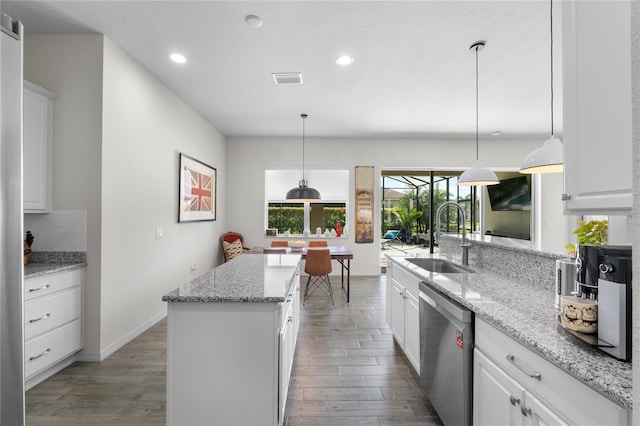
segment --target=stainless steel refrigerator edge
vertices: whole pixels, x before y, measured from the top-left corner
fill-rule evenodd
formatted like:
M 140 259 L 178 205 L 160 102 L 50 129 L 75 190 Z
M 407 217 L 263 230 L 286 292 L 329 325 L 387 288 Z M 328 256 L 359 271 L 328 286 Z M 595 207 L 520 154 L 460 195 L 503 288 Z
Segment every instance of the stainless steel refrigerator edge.
M 24 384 L 23 295 L 24 268 L 23 263 L 23 197 L 22 193 L 23 75 L 23 25 L 0 12 L 1 29 L 0 60 L 1 77 L 0 82 L 0 269 L 0 425 L 19 425 L 25 423 Z

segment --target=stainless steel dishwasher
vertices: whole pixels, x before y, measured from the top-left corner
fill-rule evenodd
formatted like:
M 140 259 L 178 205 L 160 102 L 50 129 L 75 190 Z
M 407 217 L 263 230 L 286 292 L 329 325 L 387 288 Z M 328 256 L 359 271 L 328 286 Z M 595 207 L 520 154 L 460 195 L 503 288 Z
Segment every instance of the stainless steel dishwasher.
M 422 281 L 419 285 L 420 291 L 420 383 L 423 391 L 435 409 L 443 423 L 448 426 L 472 425 L 473 345 L 474 341 L 473 326 L 473 313 L 467 309 L 431 287 Z

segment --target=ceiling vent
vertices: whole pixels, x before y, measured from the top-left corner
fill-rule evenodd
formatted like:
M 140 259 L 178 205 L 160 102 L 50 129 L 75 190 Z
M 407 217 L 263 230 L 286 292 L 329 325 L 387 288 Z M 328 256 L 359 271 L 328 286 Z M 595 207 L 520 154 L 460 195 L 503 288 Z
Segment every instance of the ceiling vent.
M 277 86 L 278 85 L 286 85 L 299 84 L 303 84 L 302 76 L 301 73 L 292 72 L 288 73 L 273 73 L 272 75 Z

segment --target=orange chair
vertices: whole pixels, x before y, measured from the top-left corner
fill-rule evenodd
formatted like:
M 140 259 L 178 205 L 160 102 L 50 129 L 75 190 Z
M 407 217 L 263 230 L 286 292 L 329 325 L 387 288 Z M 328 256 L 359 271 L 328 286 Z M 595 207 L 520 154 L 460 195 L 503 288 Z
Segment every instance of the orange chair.
M 224 256 L 226 262 L 249 250 L 248 248 L 244 247 L 244 241 L 243 237 L 240 233 L 234 232 L 227 232 L 220 237 L 220 241 L 221 243 Z
M 305 288 L 303 304 L 305 303 L 307 299 L 315 290 L 319 289 L 324 293 L 331 298 L 332 304 L 334 306 L 333 292 L 329 277 L 329 275 L 332 271 L 330 250 L 326 249 L 322 249 L 317 248 L 307 250 L 305 266 L 305 271 L 308 275 L 308 277 Z
M 308 246 L 309 247 L 328 247 L 327 241 L 309 241 Z
M 263 251 L 264 254 L 285 254 L 287 253 L 287 249 L 283 247 L 271 247 L 267 248 L 264 248 Z
M 288 247 L 288 241 L 277 241 L 277 240 L 271 242 L 271 247 Z

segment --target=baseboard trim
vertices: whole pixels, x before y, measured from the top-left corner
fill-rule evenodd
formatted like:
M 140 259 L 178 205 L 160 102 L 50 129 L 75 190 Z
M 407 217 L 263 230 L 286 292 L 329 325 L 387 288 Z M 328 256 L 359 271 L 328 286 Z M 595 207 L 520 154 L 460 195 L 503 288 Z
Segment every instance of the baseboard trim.
M 78 361 L 101 362 L 105 359 L 124 346 L 139 336 L 162 320 L 168 315 L 166 310 L 157 314 L 113 343 L 100 351 L 99 353 L 82 351 L 76 357 Z

